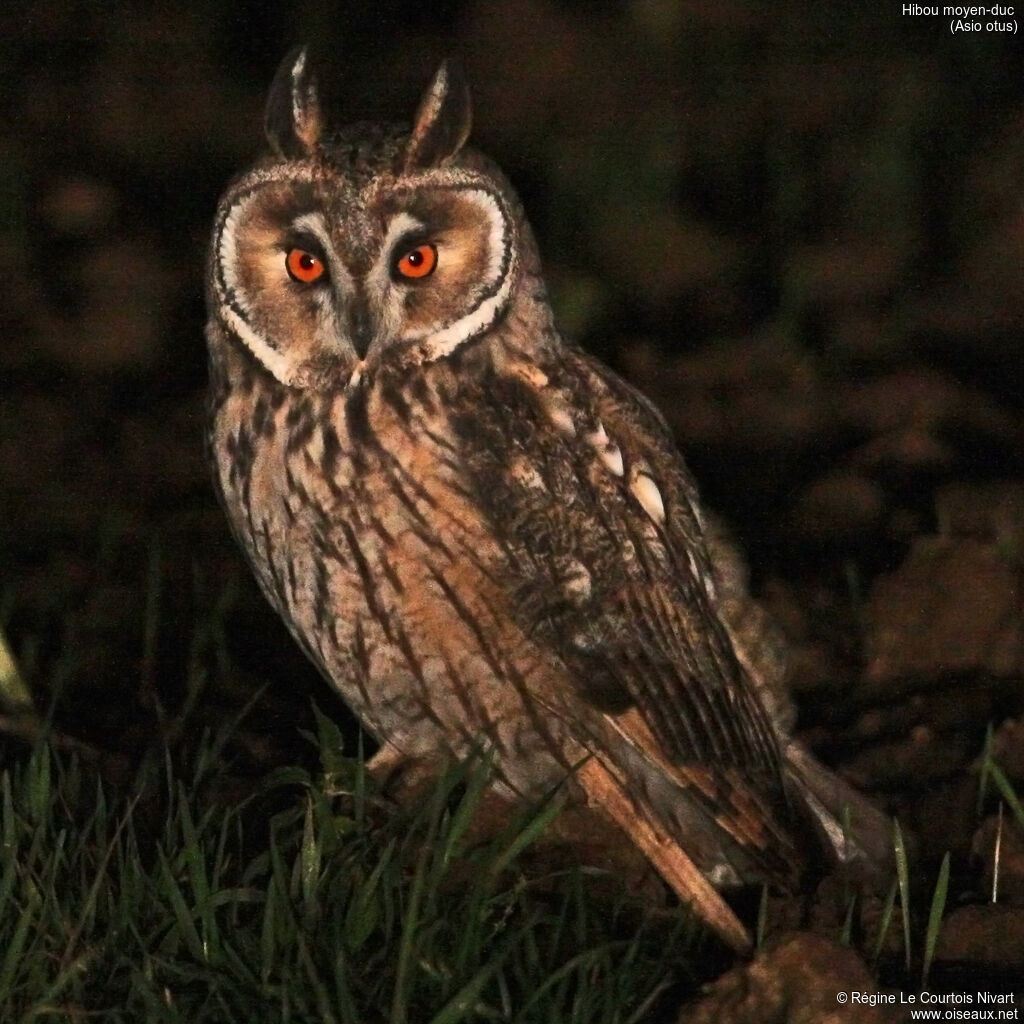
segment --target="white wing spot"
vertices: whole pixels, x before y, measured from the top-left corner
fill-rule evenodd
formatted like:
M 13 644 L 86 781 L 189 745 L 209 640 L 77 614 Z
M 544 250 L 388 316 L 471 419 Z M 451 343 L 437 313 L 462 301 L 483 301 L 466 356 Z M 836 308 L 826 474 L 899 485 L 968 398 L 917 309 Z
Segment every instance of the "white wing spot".
M 568 436 L 575 436 L 576 428 L 569 405 L 561 400 L 552 399 L 548 401 L 547 410 L 550 420 L 559 432 Z
M 541 490 L 545 489 L 544 481 L 537 469 L 528 458 L 522 456 L 513 459 L 509 465 L 508 474 L 512 483 L 530 490 Z
M 690 570 L 692 575 L 695 580 L 701 580 L 703 576 L 700 570 L 692 550 L 687 548 L 687 554 Z M 713 585 L 710 579 L 706 579 L 708 594 L 714 599 Z
M 537 367 L 524 363 L 517 362 L 510 365 L 511 373 L 538 390 L 544 387 L 549 383 L 549 379 L 545 373 Z
M 568 571 L 562 580 L 565 594 L 572 604 L 582 604 L 590 598 L 592 583 L 591 575 L 585 566 L 580 561 L 572 561 Z
M 624 460 L 620 449 L 613 443 L 609 442 L 603 449 L 599 450 L 599 455 L 603 463 L 610 472 L 615 476 L 622 477 L 624 473 Z
M 622 454 L 618 446 L 610 440 L 603 424 L 599 421 L 596 430 L 586 435 L 586 440 L 595 448 L 602 463 L 609 472 L 621 478 L 624 474 L 624 462 Z
M 646 462 L 641 462 L 632 468 L 630 475 L 630 490 L 653 522 L 660 526 L 664 524 L 666 516 L 664 503 L 662 495 L 650 472 L 650 469 Z

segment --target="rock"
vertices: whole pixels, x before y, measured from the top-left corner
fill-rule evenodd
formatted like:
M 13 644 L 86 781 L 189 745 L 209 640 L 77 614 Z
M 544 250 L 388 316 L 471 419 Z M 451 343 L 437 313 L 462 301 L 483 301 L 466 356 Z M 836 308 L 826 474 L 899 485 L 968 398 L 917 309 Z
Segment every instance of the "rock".
M 912 240 L 894 235 L 886 237 L 858 237 L 815 243 L 796 250 L 790 258 L 785 272 L 791 288 L 798 291 L 809 302 L 832 308 L 849 306 L 882 298 L 895 288 L 905 265 L 912 254 Z
M 1024 717 L 1004 721 L 995 732 L 993 739 L 993 758 L 1011 780 L 1018 782 L 1024 781 Z
M 84 175 L 72 175 L 59 181 L 43 198 L 40 204 L 40 214 L 49 229 L 68 236 L 94 237 L 100 232 L 108 229 L 114 221 L 120 202 L 116 189 L 110 183 Z
M 908 432 L 932 437 L 930 444 L 937 444 L 938 429 L 965 428 L 981 436 L 1010 443 L 1020 442 L 1021 428 L 1018 417 L 982 391 L 963 385 L 952 375 L 922 366 L 909 366 L 853 386 L 845 385 L 836 395 L 837 411 L 840 421 L 854 431 L 872 437 Z
M 665 360 L 649 346 L 637 345 L 624 349 L 623 360 L 627 376 L 660 407 L 683 446 L 712 445 L 763 453 L 786 449 L 787 453 L 820 446 L 829 429 L 830 411 L 826 402 L 826 390 L 811 355 L 781 336 L 769 331 L 759 335 L 716 343 L 679 359 Z
M 978 537 L 992 540 L 1008 558 L 1019 559 L 1024 551 L 1024 484 L 1015 481 L 984 482 L 954 482 L 939 489 L 934 500 L 939 533 L 947 536 Z
M 678 1018 L 679 1024 L 880 1024 L 901 1019 L 898 1009 L 868 1004 L 868 997 L 884 995 L 860 958 L 853 950 L 828 939 L 808 933 L 796 933 L 782 940 L 773 948 L 757 956 L 752 963 L 732 970 L 710 985 L 704 998 L 684 1009 Z M 851 993 L 863 994 L 865 1002 L 850 1002 Z M 839 1002 L 840 992 L 847 1001 Z
M 936 732 L 922 724 L 913 728 L 908 737 L 879 744 L 859 752 L 844 762 L 843 768 L 853 779 L 870 779 L 875 786 L 883 788 L 920 787 L 949 777 L 966 766 L 974 752 L 967 740 L 955 734 Z
M 949 914 L 943 922 L 936 950 L 936 961 L 965 961 L 1006 968 L 1019 968 L 1024 962 L 1024 907 L 995 904 L 963 906 Z
M 918 726 L 924 725 L 934 731 L 955 730 L 968 722 L 984 722 L 993 712 L 993 697 L 988 686 L 981 685 L 970 688 L 958 685 L 950 689 L 935 693 L 915 693 L 899 703 L 865 709 L 853 721 L 847 731 L 848 739 L 861 742 L 908 735 Z
M 839 470 L 817 479 L 802 490 L 789 516 L 790 529 L 799 536 L 811 541 L 840 540 L 864 534 L 873 528 L 882 517 L 885 503 L 884 492 L 878 483 L 859 473 Z
M 1019 610 L 1018 571 L 995 543 L 970 539 L 924 537 L 916 541 L 903 564 L 893 573 L 879 578 L 872 589 L 867 609 L 866 666 L 862 686 L 864 696 L 880 696 L 898 689 L 908 680 L 977 673 L 1006 678 L 1020 672 L 1024 647 L 1024 624 Z
M 933 784 L 907 801 L 897 814 L 905 833 L 910 829 L 917 839 L 919 849 L 940 854 L 949 851 L 955 856 L 966 855 L 969 850 L 972 834 L 978 821 L 977 798 L 977 777 L 965 772 Z
M 40 317 L 41 325 L 37 340 L 40 352 L 60 366 L 91 373 L 151 370 L 157 363 L 169 316 L 182 282 L 154 241 L 141 235 L 127 234 L 105 242 L 82 259 L 72 284 L 75 300 L 70 313 L 54 306 Z

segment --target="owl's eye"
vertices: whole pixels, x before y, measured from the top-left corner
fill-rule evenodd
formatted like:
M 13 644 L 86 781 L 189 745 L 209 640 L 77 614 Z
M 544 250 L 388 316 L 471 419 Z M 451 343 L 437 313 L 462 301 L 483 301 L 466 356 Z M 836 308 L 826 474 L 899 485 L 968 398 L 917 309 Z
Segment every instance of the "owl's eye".
M 395 271 L 397 276 L 409 279 L 421 279 L 430 275 L 436 267 L 437 261 L 437 252 L 436 247 L 430 244 L 421 244 L 410 250 L 400 257 L 395 264 Z
M 325 263 L 317 256 L 307 250 L 299 248 L 291 248 L 286 255 L 286 268 L 291 278 L 300 284 L 311 284 L 321 279 L 326 273 Z

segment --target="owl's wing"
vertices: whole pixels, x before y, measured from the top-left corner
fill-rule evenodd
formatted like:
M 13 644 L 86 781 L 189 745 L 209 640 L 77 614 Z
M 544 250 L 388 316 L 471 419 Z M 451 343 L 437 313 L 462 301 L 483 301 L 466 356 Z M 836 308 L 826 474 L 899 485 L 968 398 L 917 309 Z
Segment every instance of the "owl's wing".
M 739 878 L 785 876 L 792 867 L 778 745 L 768 716 L 738 662 L 712 599 L 713 575 L 697 510 L 695 489 L 662 418 L 646 400 L 612 373 L 575 349 L 566 348 L 556 364 L 517 368 L 514 361 L 466 384 L 480 391 L 459 407 L 474 411 L 454 418 L 479 501 L 504 548 L 511 573 L 512 605 L 524 630 L 558 654 L 579 704 L 599 712 L 596 743 L 615 742 L 624 757 L 642 760 L 692 797 L 689 817 L 679 831 L 701 832 L 708 851 L 713 850 L 724 827 Z

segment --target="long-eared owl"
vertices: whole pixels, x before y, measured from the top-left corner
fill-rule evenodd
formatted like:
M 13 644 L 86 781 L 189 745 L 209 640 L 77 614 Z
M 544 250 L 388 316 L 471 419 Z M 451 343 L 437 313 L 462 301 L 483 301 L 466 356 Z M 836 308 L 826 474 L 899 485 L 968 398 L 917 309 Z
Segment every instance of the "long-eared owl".
M 840 861 L 876 858 L 880 815 L 787 737 L 776 699 L 763 688 L 730 623 L 694 485 L 659 412 L 627 383 L 559 335 L 554 325 L 533 237 L 513 190 L 497 167 L 469 145 L 469 93 L 455 69 L 443 65 L 420 102 L 411 128 L 372 125 L 334 132 L 326 124 L 304 50 L 287 57 L 270 91 L 265 126 L 271 152 L 230 184 L 217 209 L 209 266 L 210 452 L 220 498 L 263 591 L 306 653 L 383 746 L 378 758 L 394 763 L 493 751 L 496 785 L 528 798 L 562 781 L 628 833 L 676 891 L 737 947 L 747 943 L 745 932 L 715 888 L 759 880 L 789 886 L 806 860 L 809 834 Z M 843 804 L 854 809 L 854 830 L 837 823 Z

